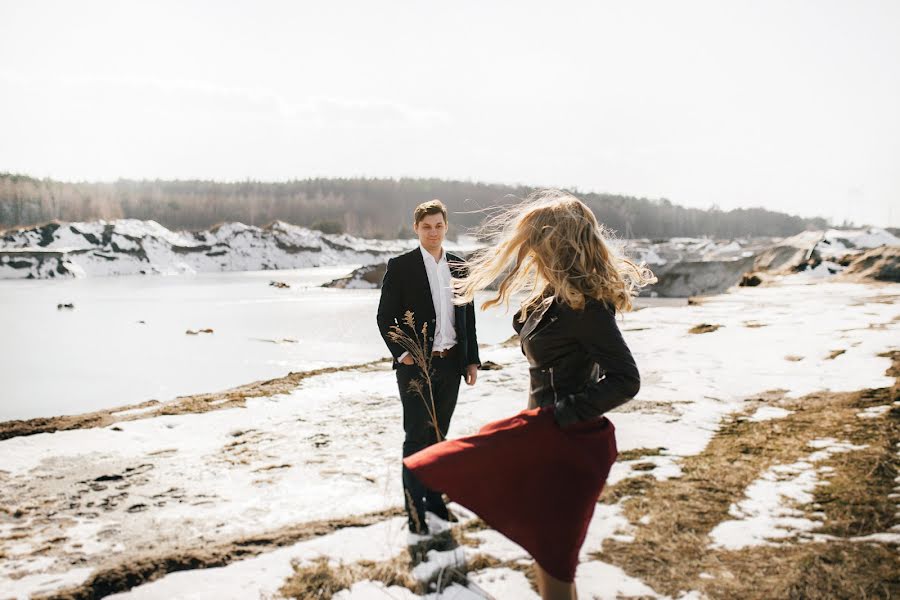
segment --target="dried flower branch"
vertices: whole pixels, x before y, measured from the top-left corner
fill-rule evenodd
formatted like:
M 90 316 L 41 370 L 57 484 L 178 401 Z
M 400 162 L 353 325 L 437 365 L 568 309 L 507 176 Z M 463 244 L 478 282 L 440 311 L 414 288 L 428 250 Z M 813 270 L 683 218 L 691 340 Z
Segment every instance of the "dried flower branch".
M 417 394 L 423 401 L 432 423 L 437 441 L 442 441 L 443 437 L 438 425 L 434 400 L 432 380 L 431 354 L 428 350 L 427 341 L 427 322 L 423 323 L 420 336 L 416 329 L 413 311 L 405 311 L 403 320 L 404 324 L 412 331 L 413 335 L 411 335 L 398 325 L 392 325 L 389 330 L 388 335 L 392 341 L 398 344 L 413 358 L 414 364 L 418 366 L 424 377 L 412 379 L 409 384 L 408 391 Z M 425 393 L 427 387 L 427 399 Z

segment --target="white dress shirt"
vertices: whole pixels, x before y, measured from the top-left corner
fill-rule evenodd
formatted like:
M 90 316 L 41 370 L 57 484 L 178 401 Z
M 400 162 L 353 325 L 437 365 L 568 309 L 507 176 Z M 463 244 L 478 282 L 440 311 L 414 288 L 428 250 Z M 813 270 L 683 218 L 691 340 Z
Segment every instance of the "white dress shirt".
M 457 337 L 455 329 L 455 315 L 451 283 L 451 275 L 448 263 L 446 259 L 446 253 L 442 248 L 440 260 L 435 260 L 433 256 L 420 245 L 420 249 L 422 253 L 430 288 L 436 317 L 433 350 L 438 351 L 449 349 L 457 343 Z
M 439 351 L 451 348 L 457 343 L 457 335 L 455 329 L 455 311 L 453 303 L 453 292 L 451 286 L 451 275 L 448 263 L 446 259 L 446 253 L 442 248 L 440 260 L 435 260 L 433 256 L 420 245 L 420 250 L 422 254 L 431 293 L 436 319 L 435 331 L 429 333 L 434 335 L 433 351 Z M 402 361 L 409 352 L 404 352 L 397 360 Z

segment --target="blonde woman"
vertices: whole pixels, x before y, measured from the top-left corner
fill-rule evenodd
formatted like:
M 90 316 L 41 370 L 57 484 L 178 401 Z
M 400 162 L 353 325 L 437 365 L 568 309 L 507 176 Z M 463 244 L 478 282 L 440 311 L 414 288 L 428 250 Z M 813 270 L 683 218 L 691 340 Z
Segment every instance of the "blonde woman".
M 534 558 L 539 591 L 544 600 L 576 599 L 574 580 L 580 550 L 596 503 L 617 453 L 614 426 L 603 414 L 635 397 L 640 387 L 639 370 L 615 322 L 615 313 L 631 310 L 635 290 L 655 280 L 649 270 L 615 254 L 606 242 L 605 232 L 590 209 L 578 199 L 561 191 L 544 191 L 515 206 L 489 223 L 494 232 L 493 244 L 471 258 L 468 278 L 453 280 L 460 304 L 472 301 L 475 293 L 500 280 L 496 295 L 482 304 L 483 308 L 509 303 L 513 294 L 526 293 L 513 322 L 530 369 L 529 408 L 515 416 L 486 425 L 478 434 L 434 445 L 405 459 L 406 466 L 430 488 L 439 489 L 480 516 L 486 523 L 526 549 Z

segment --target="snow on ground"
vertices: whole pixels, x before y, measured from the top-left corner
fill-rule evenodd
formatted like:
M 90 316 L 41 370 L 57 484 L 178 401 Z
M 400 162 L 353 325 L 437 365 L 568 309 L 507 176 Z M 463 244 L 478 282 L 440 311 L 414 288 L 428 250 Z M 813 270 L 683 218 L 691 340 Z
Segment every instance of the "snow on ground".
M 729 514 L 736 519 L 720 522 L 710 533 L 712 547 L 738 550 L 749 546 L 770 544 L 794 537 L 810 539 L 809 532 L 821 524 L 821 520 L 808 518 L 797 506 L 810 504 L 813 500 L 813 492 L 818 485 L 828 484 L 820 479 L 833 470 L 826 466 L 817 467 L 816 463 L 826 460 L 834 454 L 862 449 L 868 447 L 828 438 L 810 441 L 808 446 L 818 449 L 802 460 L 789 464 L 776 465 L 770 468 L 758 479 L 749 485 L 745 493 L 745 499 L 729 508 Z M 814 512 L 817 517 L 822 515 Z
M 806 269 L 796 274 L 797 278 L 813 280 L 816 279 L 825 279 L 843 271 L 844 267 L 834 261 L 824 260 L 814 267 Z
M 580 564 L 576 580 L 579 596 L 600 600 L 616 600 L 621 597 L 641 597 L 662 598 L 654 590 L 639 580 L 629 576 L 618 567 L 597 561 Z
M 337 564 L 336 555 L 345 563 L 363 560 L 380 561 L 394 557 L 405 551 L 406 532 L 403 518 L 395 518 L 372 526 L 347 529 L 223 567 L 173 573 L 159 580 L 110 597 L 117 600 L 150 600 L 176 597 L 186 600 L 203 600 L 238 599 L 277 596 L 277 590 L 292 573 L 291 563 L 309 564 L 322 557 L 329 558 L 332 564 Z M 464 564 L 466 554 L 485 554 L 505 561 L 519 558 L 530 564 L 526 553 L 494 531 L 486 530 L 469 535 L 483 542 L 475 549 L 463 547 L 443 552 L 430 551 L 427 559 L 412 572 L 417 579 L 426 581 L 437 577 L 442 568 L 452 568 Z M 576 578 L 576 586 L 584 597 L 613 600 L 623 595 L 663 598 L 640 581 L 627 576 L 619 567 L 585 559 Z M 483 599 L 486 593 L 498 599 L 514 598 L 519 599 L 538 598 L 522 572 L 503 567 L 483 570 L 470 574 L 471 589 L 456 586 L 446 589 L 439 597 L 443 600 L 468 598 Z M 368 598 L 420 598 L 404 588 L 369 581 L 360 583 L 334 597 L 358 600 Z M 473 516 L 461 506 L 451 505 L 464 522 Z M 588 544 L 592 541 L 589 533 Z
M 749 421 L 756 422 L 760 422 L 768 420 L 784 418 L 793 412 L 779 407 L 767 406 L 762 406 L 755 413 L 748 418 Z
M 869 407 L 858 413 L 857 412 L 857 416 L 861 418 L 876 418 L 886 413 L 891 409 L 891 405 L 882 405 L 880 406 L 875 406 Z
M 824 257 L 836 258 L 848 254 L 853 254 L 882 245 L 891 246 L 900 246 L 900 238 L 881 228 L 866 228 L 868 229 L 846 230 L 829 229 L 822 234 L 822 238 L 815 248 Z
M 514 598 L 518 600 L 540 600 L 539 595 L 534 592 L 523 573 L 509 568 L 503 567 L 499 568 L 487 569 L 468 574 L 469 580 L 495 598 Z
M 138 556 L 149 547 L 163 552 L 169 544 L 191 547 L 314 520 L 347 517 L 400 506 L 401 409 L 392 372 L 387 364 L 375 368 L 310 377 L 289 394 L 248 400 L 245 408 L 151 418 L 118 424 L 118 428 L 73 430 L 0 441 L 0 505 L 23 511 L 18 519 L 0 512 L 0 588 L 22 596 L 86 579 L 92 566 L 115 550 L 120 556 Z M 690 307 L 649 307 L 626 316 L 619 324 L 643 374 L 640 396 L 609 415 L 616 426 L 619 450 L 665 447 L 661 455 L 645 457 L 659 466 L 649 473 L 661 478 L 677 475 L 679 458 L 702 451 L 722 417 L 767 390 L 782 389 L 790 398 L 825 389 L 845 391 L 893 384 L 884 374 L 890 360 L 875 355 L 897 346 L 896 306 L 884 302 L 885 293 L 897 293 L 898 286 L 805 282 L 787 277 L 778 287 L 741 288 Z M 520 411 L 527 402 L 527 366 L 519 348 L 494 346 L 483 349 L 482 359 L 499 363 L 501 370 L 481 372 L 476 387 L 463 386 L 450 433 L 451 438 L 469 434 L 487 422 Z M 305 542 L 301 549 L 281 549 L 222 569 L 245 569 L 240 577 L 270 590 L 279 588 L 293 556 L 325 547 L 332 560 L 349 562 L 374 549 L 358 542 L 368 536 L 356 528 Z M 589 562 L 581 566 L 578 583 L 584 597 L 613 597 L 620 586 L 641 586 L 610 572 L 611 567 Z M 583 552 L 596 551 L 606 537 L 628 536 L 627 524 L 616 508 L 599 505 Z M 210 569 L 175 573 L 149 585 L 175 586 L 179 597 L 201 597 L 217 578 Z M 398 520 L 388 520 L 370 538 L 388 553 L 397 551 Z M 512 545 L 487 532 L 481 534 L 485 548 L 503 558 L 516 555 Z M 797 489 L 810 485 L 807 468 L 784 473 Z M 608 483 L 633 475 L 630 460 L 615 464 Z M 717 331 L 691 335 L 687 330 L 701 322 L 722 325 Z M 122 597 L 172 597 L 167 594 L 146 596 L 142 585 Z M 511 576 L 497 585 L 517 585 Z M 846 350 L 831 360 L 830 350 Z M 741 515 L 755 514 L 749 505 Z
M 293 572 L 292 560 L 306 565 L 318 559 L 332 557 L 331 562 L 336 565 L 339 560 L 348 563 L 364 560 L 385 561 L 406 551 L 406 535 L 405 518 L 394 518 L 370 526 L 362 527 L 349 527 L 321 537 L 308 540 L 255 557 L 222 567 L 172 573 L 161 579 L 135 588 L 129 592 L 108 596 L 113 599 L 147 599 L 178 598 L 184 600 L 213 600 L 259 598 L 264 595 L 275 594 Z

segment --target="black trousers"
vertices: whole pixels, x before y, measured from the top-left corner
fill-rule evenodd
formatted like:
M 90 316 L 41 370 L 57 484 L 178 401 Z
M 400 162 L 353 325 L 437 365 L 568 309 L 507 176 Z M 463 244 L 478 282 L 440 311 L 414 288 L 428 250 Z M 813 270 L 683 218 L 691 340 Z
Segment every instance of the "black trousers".
M 427 385 L 419 365 L 407 365 L 399 364 L 396 373 L 399 391 L 403 407 L 403 423 L 405 434 L 403 446 L 403 457 L 407 457 L 437 442 L 438 438 L 431 415 L 431 404 Z M 453 348 L 445 358 L 432 357 L 432 391 L 434 399 L 434 412 L 441 439 L 445 439 L 456 404 L 461 380 L 458 365 L 457 349 Z M 425 510 L 430 510 L 439 514 L 443 512 L 444 504 L 439 491 L 428 489 L 404 466 L 402 474 L 406 509 L 411 532 L 422 531 Z M 410 388 L 410 383 L 417 379 L 422 385 L 422 396 Z

